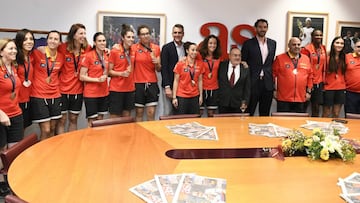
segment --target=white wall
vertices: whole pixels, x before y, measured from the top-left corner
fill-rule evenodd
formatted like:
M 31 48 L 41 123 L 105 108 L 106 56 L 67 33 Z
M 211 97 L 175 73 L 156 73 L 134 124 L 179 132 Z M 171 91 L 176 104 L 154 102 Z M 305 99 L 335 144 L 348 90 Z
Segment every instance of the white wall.
M 92 35 L 97 31 L 97 21 L 96 14 L 98 10 L 105 11 L 145 13 L 162 13 L 166 15 L 167 22 L 166 37 L 167 41 L 171 40 L 171 27 L 176 23 L 182 23 L 185 27 L 185 40 L 197 42 L 202 40 L 199 31 L 201 25 L 208 22 L 220 22 L 228 27 L 229 33 L 233 27 L 239 24 L 253 24 L 257 18 L 266 18 L 269 22 L 269 27 L 268 36 L 274 39 L 278 42 L 278 48 L 277 53 L 283 52 L 285 48 L 287 16 L 287 11 L 316 12 L 322 12 L 329 13 L 328 38 L 328 45 L 335 35 L 336 24 L 336 20 L 359 21 L 360 17 L 358 0 L 348 0 L 344 1 L 336 0 L 304 0 L 300 1 L 292 0 L 254 0 L 250 1 L 236 0 L 224 0 L 220 1 L 208 0 L 137 0 L 65 0 L 61 1 L 49 0 L 12 0 L 2 2 L 2 10 L 0 13 L 0 27 L 7 28 L 25 28 L 43 30 L 55 29 L 66 32 L 72 23 L 80 22 L 87 26 L 88 39 L 92 39 Z M 229 43 L 233 43 L 232 42 L 229 35 Z

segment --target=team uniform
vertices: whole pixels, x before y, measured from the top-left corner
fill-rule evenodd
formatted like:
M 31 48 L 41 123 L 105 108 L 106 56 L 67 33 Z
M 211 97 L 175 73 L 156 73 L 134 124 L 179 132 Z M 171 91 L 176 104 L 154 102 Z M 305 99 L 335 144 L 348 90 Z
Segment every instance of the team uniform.
M 135 106 L 138 107 L 151 106 L 155 106 L 158 104 L 159 94 L 159 88 L 157 82 L 157 77 L 155 71 L 155 64 L 152 63 L 151 54 L 155 54 L 155 58 L 160 56 L 160 47 L 150 42 L 150 47 L 145 47 L 139 43 L 136 44 L 132 45 L 131 50 L 131 62 L 134 69 L 135 94 Z
M 102 82 L 84 82 L 84 92 L 83 92 L 86 110 L 86 118 L 96 118 L 100 114 L 106 114 L 108 111 L 108 96 L 109 94 L 108 81 L 106 80 Z M 97 78 L 101 77 L 104 73 L 108 73 L 108 56 L 104 53 L 103 59 L 100 59 L 95 49 L 94 49 L 87 53 L 86 53 L 81 63 L 81 67 L 85 67 L 88 69 L 87 73 L 88 77 Z
M 344 104 L 345 102 L 345 91 L 346 87 L 345 78 L 344 74 L 342 72 L 340 67 L 338 67 L 338 69 L 336 73 L 332 72 L 332 73 L 327 72 L 326 70 L 324 81 L 324 106 L 332 106 L 335 104 Z
M 199 94 L 200 94 L 198 85 L 199 81 L 199 76 L 204 74 L 205 70 L 202 61 L 196 60 L 195 65 L 191 66 L 185 61 L 179 61 L 174 68 L 174 73 L 179 75 L 179 79 L 178 86 L 176 94 L 178 101 L 178 106 L 174 113 L 179 114 L 199 114 Z
M 359 81 L 360 75 L 360 56 L 358 56 L 354 53 L 350 53 L 346 55 L 346 71 L 345 75 L 346 89 L 346 96 L 345 109 L 346 113 L 360 113 L 360 79 Z
M 32 86 L 34 67 L 33 63 L 34 61 L 32 54 L 28 56 L 27 61 L 24 61 L 24 64 L 18 64 L 17 70 L 18 76 L 21 82 L 18 84 L 20 84 L 20 88 L 19 92 L 20 92 L 18 99 L 19 104 L 22 111 L 24 122 L 24 126 L 25 128 L 31 125 L 32 123 L 31 111 L 30 106 L 30 97 Z
M 10 126 L 4 126 L 0 124 L 0 147 L 4 147 L 8 143 L 18 142 L 22 139 L 24 135 L 23 128 L 23 120 L 22 111 L 20 107 L 18 102 L 19 98 L 19 92 L 21 84 L 21 80 L 19 79 L 17 71 L 13 65 L 12 67 L 12 71 L 8 72 L 5 66 L 2 66 L 0 70 L 0 96 L 1 94 L 0 103 L 0 109 L 9 117 L 11 124 Z
M 200 108 L 202 109 L 206 108 L 204 106 L 206 105 L 208 109 L 212 109 L 214 110 L 218 108 L 218 100 L 217 102 L 218 96 L 218 87 L 219 89 L 218 80 L 218 72 L 220 61 L 220 59 L 216 59 L 206 58 L 199 61 L 203 63 L 204 70 L 203 81 L 203 95 L 204 101 L 201 107 Z
M 91 50 L 91 48 L 89 45 L 85 50 L 81 48 L 81 53 L 76 55 L 72 52 L 67 49 L 68 43 L 63 43 L 58 47 L 58 51 L 64 55 L 65 59 L 64 67 L 62 69 L 59 76 L 60 83 L 61 103 L 61 110 L 63 114 L 69 111 L 74 114 L 79 114 L 81 110 L 82 106 L 83 98 L 83 82 L 79 80 L 80 63 L 85 54 Z
M 312 70 L 311 65 L 309 59 L 306 55 L 301 54 L 296 64 L 293 61 L 288 54 L 289 53 L 285 53 L 277 56 L 273 64 L 273 78 L 277 80 L 277 99 L 278 111 L 291 111 L 291 109 L 296 109 L 294 110 L 300 112 L 304 111 L 303 107 L 306 100 L 306 94 L 307 88 L 311 89 L 313 85 Z M 293 108 L 289 109 L 288 106 L 293 106 Z
M 36 49 L 32 52 L 34 59 L 34 75 L 33 79 L 31 96 L 30 100 L 31 104 L 31 109 L 34 123 L 39 123 L 52 120 L 53 119 L 58 119 L 62 117 L 61 112 L 61 102 L 60 104 L 61 96 L 59 86 L 60 82 L 58 77 L 64 63 L 64 57 L 62 53 L 57 52 L 55 57 L 51 57 L 47 50 L 45 54 Z
M 134 108 L 135 96 L 135 85 L 133 75 L 133 71 L 131 71 L 129 77 L 113 76 L 111 78 L 109 88 L 110 92 L 109 99 L 109 110 L 111 114 L 116 114 L 120 115 L 123 110 L 130 110 Z M 126 71 L 128 67 L 131 63 L 131 61 L 129 53 L 126 53 L 123 47 L 122 48 L 121 44 L 119 49 L 112 49 L 110 53 L 109 59 L 109 63 L 114 64 L 113 69 L 114 71 L 121 72 Z
M 326 68 L 326 63 L 327 59 L 326 50 L 325 46 L 321 45 L 319 50 L 316 49 L 313 43 L 311 43 L 307 45 L 301 50 L 301 52 L 309 57 L 313 73 L 313 90 L 311 94 L 311 102 L 319 104 L 322 104 L 324 99 L 323 98 L 323 82 L 324 72 Z

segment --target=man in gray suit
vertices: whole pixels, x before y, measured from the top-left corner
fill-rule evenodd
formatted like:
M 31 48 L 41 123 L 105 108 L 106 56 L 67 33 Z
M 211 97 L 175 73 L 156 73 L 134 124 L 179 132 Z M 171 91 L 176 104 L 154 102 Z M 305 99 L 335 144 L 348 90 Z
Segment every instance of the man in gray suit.
M 164 115 L 171 115 L 173 111 L 172 102 L 171 104 L 172 94 L 172 89 L 174 77 L 173 67 L 174 68 L 179 59 L 183 58 L 185 56 L 185 52 L 182 41 L 184 34 L 184 29 L 183 25 L 179 24 L 175 24 L 172 31 L 173 41 L 166 44 L 162 47 L 161 56 L 161 67 L 162 84 L 164 95 L 163 94 Z
M 251 93 L 250 102 L 248 108 L 248 112 L 253 116 L 255 112 L 257 106 L 259 103 L 259 116 L 269 116 L 273 97 L 273 88 L 272 65 L 275 57 L 276 45 L 276 41 L 273 40 L 265 36 L 268 29 L 268 22 L 264 19 L 259 19 L 255 22 L 256 36 L 246 41 L 245 42 L 242 47 L 242 60 L 247 62 L 249 66 L 251 79 Z
M 219 113 L 240 113 L 247 108 L 250 96 L 250 79 L 249 68 L 244 66 L 241 62 L 241 52 L 239 48 L 235 47 L 230 50 L 229 60 L 221 62 L 219 66 L 218 75 L 219 88 L 218 91 L 220 100 L 219 101 Z

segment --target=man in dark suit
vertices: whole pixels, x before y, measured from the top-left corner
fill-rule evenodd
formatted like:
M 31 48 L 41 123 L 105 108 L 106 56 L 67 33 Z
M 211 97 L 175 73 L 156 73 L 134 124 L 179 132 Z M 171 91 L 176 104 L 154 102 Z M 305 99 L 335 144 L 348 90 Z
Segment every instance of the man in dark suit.
M 219 101 L 219 113 L 241 113 L 242 111 L 241 109 L 246 110 L 250 97 L 250 77 L 249 68 L 244 66 L 241 62 L 241 52 L 239 48 L 235 47 L 230 50 L 229 60 L 221 62 L 219 66 L 218 75 L 219 88 L 218 91 L 220 100 Z
M 183 25 L 179 24 L 175 24 L 172 31 L 173 41 L 166 44 L 162 47 L 161 56 L 161 67 L 162 84 L 164 95 L 163 94 L 164 115 L 170 115 L 173 113 L 173 109 L 171 101 L 172 97 L 172 89 L 174 77 L 173 67 L 174 68 L 179 59 L 183 58 L 185 56 L 185 52 L 182 41 L 184 34 L 184 29 Z
M 276 41 L 273 40 L 265 36 L 268 29 L 268 22 L 264 19 L 259 19 L 255 22 L 256 36 L 246 41 L 245 42 L 242 47 L 242 60 L 247 62 L 249 66 L 251 78 L 251 94 L 250 101 L 248 109 L 249 113 L 253 116 L 255 112 L 258 102 L 259 104 L 259 116 L 269 116 L 273 97 L 273 88 L 272 65 L 275 57 L 276 45 Z

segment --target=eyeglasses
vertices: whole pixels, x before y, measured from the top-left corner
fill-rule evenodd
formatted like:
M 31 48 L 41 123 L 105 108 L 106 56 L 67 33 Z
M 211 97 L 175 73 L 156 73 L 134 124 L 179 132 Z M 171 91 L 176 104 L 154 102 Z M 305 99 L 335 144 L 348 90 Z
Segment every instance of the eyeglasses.
M 150 33 L 148 32 L 146 33 L 140 33 L 141 37 L 142 36 L 150 35 Z
M 173 34 L 182 34 L 184 32 L 173 32 Z

